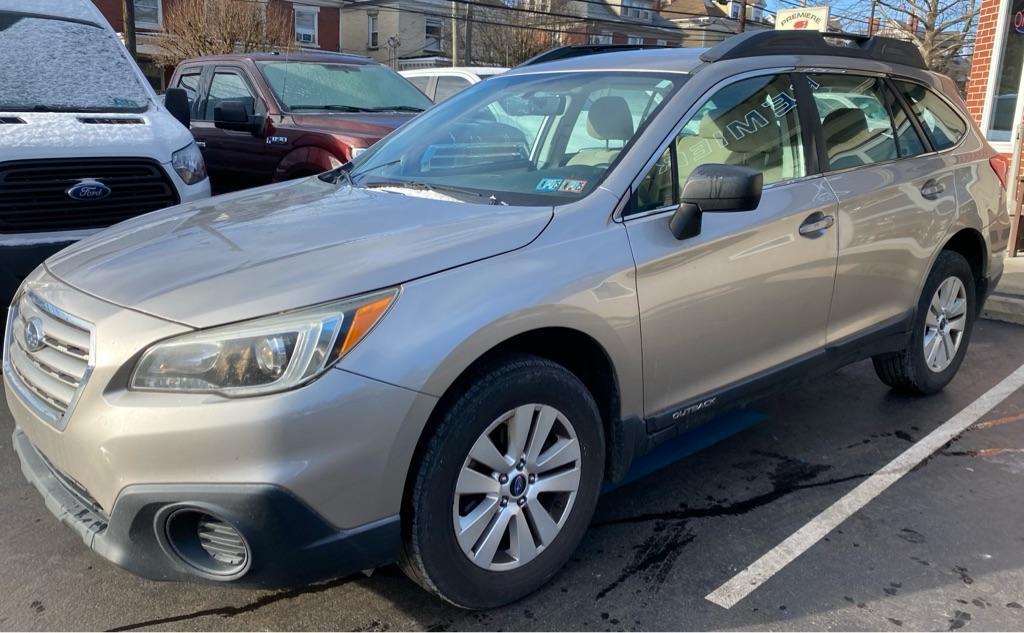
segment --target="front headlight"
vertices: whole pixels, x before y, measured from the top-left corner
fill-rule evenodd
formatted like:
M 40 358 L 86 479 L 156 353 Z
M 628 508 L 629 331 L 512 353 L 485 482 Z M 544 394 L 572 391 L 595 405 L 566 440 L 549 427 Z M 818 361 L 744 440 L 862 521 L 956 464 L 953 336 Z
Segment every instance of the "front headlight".
M 309 382 L 324 372 L 358 343 L 381 318 L 398 294 L 397 288 L 355 298 L 179 336 L 157 344 L 147 350 L 134 370 L 130 383 L 132 390 L 171 392 L 216 393 L 231 397 L 251 396 L 286 390 Z
M 181 179 L 188 185 L 192 185 L 201 181 L 207 177 L 207 172 L 204 159 L 200 150 L 194 142 L 172 154 L 172 166 Z

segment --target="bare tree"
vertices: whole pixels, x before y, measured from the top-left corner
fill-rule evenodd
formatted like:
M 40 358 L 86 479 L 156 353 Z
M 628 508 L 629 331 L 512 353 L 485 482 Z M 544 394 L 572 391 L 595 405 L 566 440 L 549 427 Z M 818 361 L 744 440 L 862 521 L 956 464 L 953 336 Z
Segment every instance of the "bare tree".
M 487 6 L 475 5 L 472 14 L 472 54 L 464 57 L 471 58 L 474 64 L 513 66 L 558 44 L 559 33 L 563 30 L 575 31 L 582 27 L 573 17 L 572 0 L 525 0 L 505 2 L 498 0 L 491 0 Z M 445 51 L 450 54 L 450 30 Z M 460 20 L 460 30 L 464 29 L 466 21 Z M 459 38 L 465 45 L 464 38 Z
M 161 37 L 160 52 L 154 57 L 160 65 L 173 66 L 186 59 L 206 55 L 288 49 L 294 47 L 294 32 L 291 12 L 281 3 L 272 1 L 265 3 L 248 0 L 179 0 L 168 4 L 164 17 L 164 32 Z
M 876 0 L 872 2 L 854 0 L 842 5 L 841 13 L 853 22 L 866 28 L 870 8 L 873 4 L 877 9 L 878 26 L 875 30 L 875 34 L 911 41 L 918 47 L 929 69 L 940 72 L 949 72 L 957 58 L 965 56 L 973 46 L 973 34 L 980 8 L 978 0 Z

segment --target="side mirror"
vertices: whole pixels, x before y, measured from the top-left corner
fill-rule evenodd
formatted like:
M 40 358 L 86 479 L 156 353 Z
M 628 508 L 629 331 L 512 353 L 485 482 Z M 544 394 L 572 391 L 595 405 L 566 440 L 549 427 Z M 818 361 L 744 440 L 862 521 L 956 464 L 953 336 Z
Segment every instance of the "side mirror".
M 669 227 L 675 237 L 680 240 L 694 237 L 700 233 L 702 214 L 706 212 L 723 212 L 748 211 L 756 209 L 760 202 L 763 184 L 763 174 L 755 169 L 740 166 L 717 164 L 704 164 L 695 168 L 684 184 L 680 193 L 680 204 L 670 221 Z
M 168 88 L 164 95 L 164 104 L 169 113 L 176 119 L 186 128 L 190 127 L 191 108 L 186 91 L 181 88 Z
M 248 132 L 257 136 L 263 129 L 263 117 L 259 115 L 250 116 L 243 102 L 239 101 L 223 101 L 214 107 L 214 123 L 217 128 L 237 131 Z

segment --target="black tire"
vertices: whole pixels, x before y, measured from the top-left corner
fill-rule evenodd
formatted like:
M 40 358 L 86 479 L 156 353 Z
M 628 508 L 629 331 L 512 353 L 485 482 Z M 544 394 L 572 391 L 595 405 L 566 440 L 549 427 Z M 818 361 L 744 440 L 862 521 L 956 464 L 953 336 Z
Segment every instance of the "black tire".
M 515 355 L 479 375 L 445 410 L 417 465 L 410 493 L 403 510 L 403 542 L 399 565 L 408 576 L 424 588 L 457 606 L 469 609 L 492 608 L 513 602 L 535 591 L 551 579 L 568 560 L 586 532 L 594 511 L 602 483 L 605 447 L 600 415 L 593 396 L 576 376 L 558 364 L 531 355 Z M 478 567 L 461 550 L 451 523 L 456 481 L 473 444 L 489 425 L 505 412 L 528 403 L 548 404 L 561 411 L 571 422 L 579 442 L 581 475 L 577 496 L 560 531 L 553 541 L 531 561 L 515 569 L 497 572 Z
M 906 347 L 898 352 L 873 357 L 874 368 L 880 380 L 897 391 L 914 395 L 927 395 L 939 392 L 953 379 L 965 357 L 976 317 L 976 292 L 973 272 L 968 262 L 961 254 L 951 251 L 942 251 L 925 283 L 916 311 L 913 331 Z M 923 346 L 926 320 L 931 301 L 940 284 L 950 277 L 958 277 L 966 289 L 966 322 L 961 341 L 952 362 L 941 372 L 935 372 L 927 366 Z

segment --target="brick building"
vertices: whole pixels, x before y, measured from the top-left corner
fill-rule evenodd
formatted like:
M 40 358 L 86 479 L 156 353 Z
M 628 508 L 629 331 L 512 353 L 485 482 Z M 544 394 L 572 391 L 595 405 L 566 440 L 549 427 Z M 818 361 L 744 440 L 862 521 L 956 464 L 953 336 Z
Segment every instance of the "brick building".
M 276 4 L 285 5 L 289 10 L 297 44 L 301 48 L 335 51 L 341 50 L 340 39 L 341 16 L 340 9 L 344 0 L 267 0 Z M 163 27 L 164 17 L 176 0 L 129 0 L 134 2 L 136 21 L 138 58 L 140 65 L 152 84 L 158 89 L 162 89 L 172 70 L 159 67 L 151 61 L 159 48 L 159 35 Z M 123 33 L 124 28 L 123 13 L 123 0 L 92 0 L 118 33 Z
M 967 92 L 967 103 L 971 113 L 979 123 L 990 141 L 996 149 L 1007 154 L 1012 153 L 1011 136 L 1014 121 L 1020 120 L 1024 114 L 1024 99 L 1020 98 L 1024 68 L 1024 0 L 982 0 L 974 48 L 973 61 Z

